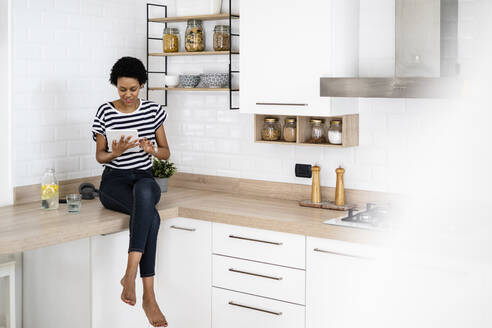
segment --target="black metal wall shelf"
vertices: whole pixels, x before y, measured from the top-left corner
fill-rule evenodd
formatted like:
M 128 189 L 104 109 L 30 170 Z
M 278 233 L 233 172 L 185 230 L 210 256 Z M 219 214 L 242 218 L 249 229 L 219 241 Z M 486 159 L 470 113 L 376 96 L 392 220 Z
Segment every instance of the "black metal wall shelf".
M 183 16 L 171 17 L 167 17 L 167 5 L 147 3 L 147 47 L 146 51 L 147 55 L 147 80 L 149 80 L 149 74 L 168 74 L 168 57 L 181 56 L 226 55 L 229 56 L 229 88 L 180 88 L 158 87 L 147 87 L 146 92 L 147 100 L 149 97 L 149 91 L 164 91 L 165 97 L 165 102 L 163 106 L 167 106 L 167 96 L 168 91 L 229 91 L 229 110 L 238 110 L 240 107 L 233 107 L 232 98 L 234 92 L 239 92 L 239 88 L 232 88 L 232 78 L 233 74 L 239 74 L 240 70 L 232 70 L 232 55 L 239 55 L 239 51 L 234 50 L 224 51 L 181 52 L 173 53 L 149 53 L 149 40 L 162 40 L 162 38 L 150 37 L 149 34 L 149 23 L 164 23 L 166 28 L 168 23 L 180 22 L 184 22 L 189 19 L 212 20 L 228 20 L 231 33 L 230 34 L 230 38 L 240 36 L 236 33 L 232 33 L 232 19 L 239 19 L 239 15 L 231 14 L 231 0 L 229 0 L 229 13 L 224 14 L 210 15 Z M 151 71 L 149 67 L 149 57 L 164 57 L 164 71 Z M 159 18 L 149 18 L 149 11 L 150 7 L 155 7 L 164 8 L 165 17 Z

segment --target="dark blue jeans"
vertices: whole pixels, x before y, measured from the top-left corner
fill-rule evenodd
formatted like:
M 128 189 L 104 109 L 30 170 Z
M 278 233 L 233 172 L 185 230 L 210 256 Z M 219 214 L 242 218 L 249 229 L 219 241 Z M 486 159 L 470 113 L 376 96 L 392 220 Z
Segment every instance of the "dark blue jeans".
M 140 277 L 147 277 L 155 275 L 155 262 L 157 237 L 160 224 L 160 216 L 155 206 L 159 202 L 161 195 L 160 188 L 153 177 L 151 169 L 146 170 L 130 169 L 114 169 L 106 167 L 103 172 L 100 187 L 100 200 L 105 208 L 128 214 L 130 215 L 129 228 L 130 239 L 128 252 L 136 251 L 143 252 L 140 263 Z

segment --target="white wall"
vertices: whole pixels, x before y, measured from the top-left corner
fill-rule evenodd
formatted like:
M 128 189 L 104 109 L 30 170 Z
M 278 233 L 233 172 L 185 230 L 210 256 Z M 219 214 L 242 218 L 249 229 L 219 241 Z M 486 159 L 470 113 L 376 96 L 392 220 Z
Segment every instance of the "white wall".
M 13 5 L 13 49 L 14 53 L 13 82 L 15 182 L 15 186 L 39 183 L 46 167 L 54 167 L 60 179 L 99 175 L 102 169 L 95 159 L 95 144 L 92 140 L 90 130 L 94 114 L 102 102 L 119 98 L 116 89 L 108 82 L 110 70 L 115 61 L 122 56 L 134 56 L 145 61 L 145 40 L 146 0 L 14 0 Z
M 124 55 L 133 55 L 145 60 L 145 1 L 140 1 L 38 0 L 20 0 L 15 2 L 14 39 L 14 106 L 16 185 L 38 183 L 45 167 L 54 165 L 61 179 L 98 175 L 101 170 L 94 157 L 94 145 L 90 138 L 91 119 L 100 102 L 116 98 L 116 92 L 107 81 L 110 67 L 116 59 Z M 332 186 L 336 183 L 334 169 L 340 165 L 346 168 L 345 183 L 347 188 L 387 191 L 399 191 L 412 181 L 406 181 L 414 159 L 408 149 L 434 136 L 433 126 L 443 109 L 450 107 L 449 102 L 436 100 L 374 99 L 360 99 L 360 147 L 339 149 L 260 144 L 253 143 L 253 116 L 228 110 L 228 93 L 169 92 L 167 109 L 169 113 L 166 129 L 172 153 L 172 159 L 182 172 L 310 184 L 309 179 L 294 178 L 294 163 L 321 164 L 321 185 Z M 393 38 L 394 10 L 393 0 L 361 0 L 361 34 L 372 38 L 361 38 L 360 75 L 392 75 L 394 64 Z M 226 56 L 185 58 L 169 58 L 169 73 L 227 71 L 228 60 Z M 215 22 L 205 22 L 207 46 L 211 46 L 212 32 Z M 150 69 L 155 70 L 162 68 L 163 58 L 152 58 Z M 155 24 L 150 28 L 154 36 L 161 36 L 163 24 Z M 176 1 L 169 0 L 169 15 L 174 15 Z M 163 103 L 163 96 L 153 92 L 150 98 Z M 153 77 L 149 83 L 154 87 L 163 81 Z M 183 36 L 186 23 L 176 24 Z M 378 24 L 365 20 L 371 13 Z M 474 1 L 465 1 L 464 6 L 472 6 Z M 154 49 L 159 50 L 160 44 L 157 40 Z M 295 65 L 310 65 L 301 61 Z M 372 33 L 365 27 L 373 26 Z M 471 10 L 464 10 L 470 16 Z
M 12 190 L 13 186 L 12 171 L 12 149 L 11 145 L 12 141 L 11 134 L 11 59 L 11 5 L 10 0 L 0 0 L 0 70 L 1 74 L 0 79 L 0 99 L 2 99 L 3 108 L 0 112 L 0 148 L 4 154 L 3 158 L 0 162 L 0 181 L 3 181 L 0 185 L 0 206 L 11 204 L 13 203 L 13 195 Z
M 339 149 L 283 145 L 257 144 L 253 143 L 253 116 L 228 110 L 228 95 L 219 93 L 186 93 L 170 92 L 168 98 L 169 119 L 166 129 L 172 149 L 172 157 L 181 171 L 194 173 L 309 184 L 311 180 L 294 177 L 294 163 L 317 163 L 321 165 L 321 183 L 325 186 L 334 186 L 336 178 L 334 170 L 341 164 L 346 170 L 345 183 L 348 188 L 388 191 L 400 191 L 408 187 L 412 165 L 419 157 L 415 157 L 409 148 L 419 153 L 417 148 L 435 136 L 435 123 L 443 112 L 451 106 L 450 101 L 413 99 L 361 99 L 359 104 L 360 120 L 360 147 Z M 360 35 L 360 76 L 394 76 L 394 0 L 361 0 Z M 195 71 L 225 71 L 228 63 L 227 58 L 170 58 L 169 63 L 170 72 L 175 73 Z M 300 58 L 295 67 L 302 70 L 302 65 L 311 65 Z M 474 1 L 467 1 L 464 6 L 472 6 Z M 153 99 L 164 100 L 152 93 Z M 209 33 L 214 25 L 209 25 L 206 29 Z M 178 25 L 182 33 L 185 25 Z M 473 11 L 467 9 L 468 16 Z

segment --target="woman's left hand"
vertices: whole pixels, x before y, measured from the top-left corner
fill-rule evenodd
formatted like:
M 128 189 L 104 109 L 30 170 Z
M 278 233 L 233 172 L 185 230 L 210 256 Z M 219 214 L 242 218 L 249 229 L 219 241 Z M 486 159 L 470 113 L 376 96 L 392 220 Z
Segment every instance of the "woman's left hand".
M 139 142 L 140 147 L 147 153 L 148 153 L 155 156 L 156 152 L 153 145 L 151 141 L 144 137 L 145 138 L 140 139 Z

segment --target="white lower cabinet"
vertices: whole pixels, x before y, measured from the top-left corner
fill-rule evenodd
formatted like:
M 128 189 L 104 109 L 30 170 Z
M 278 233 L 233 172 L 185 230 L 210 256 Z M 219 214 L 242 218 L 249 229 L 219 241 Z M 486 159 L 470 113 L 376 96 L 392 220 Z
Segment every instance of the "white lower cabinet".
M 23 315 L 24 327 L 49 328 L 81 327 L 103 328 L 112 327 L 124 328 L 145 327 L 149 324 L 142 307 L 142 281 L 138 275 L 136 281 L 137 304 L 133 307 L 122 302 L 120 298 L 122 289 L 120 282 L 126 269 L 129 239 L 128 230 L 117 233 L 93 237 L 39 249 L 24 252 L 23 285 L 24 296 Z M 211 222 L 180 218 L 162 221 L 159 233 L 157 250 L 155 288 L 157 300 L 171 327 L 211 327 Z
M 213 255 L 213 286 L 271 298 L 303 305 L 305 304 L 305 271 L 298 269 L 288 268 L 280 266 L 249 261 L 222 256 Z
M 122 291 L 122 287 L 120 281 L 124 274 L 126 269 L 128 255 L 129 235 L 129 230 L 116 233 L 91 237 L 92 283 L 92 328 L 104 328 L 111 327 L 126 328 L 141 327 L 148 321 L 142 308 L 142 281 L 137 274 L 136 287 L 137 302 L 135 306 L 131 306 L 121 301 L 120 296 Z
M 195 327 L 211 328 L 211 276 L 212 272 L 211 255 L 211 236 L 212 222 L 181 218 L 175 218 L 162 221 L 158 237 L 156 279 L 156 294 L 161 308 L 166 317 L 170 327 L 182 328 Z
M 306 289 L 306 328 L 348 328 L 364 326 L 364 311 L 372 306 L 370 296 L 367 292 L 369 272 L 371 267 L 373 252 L 369 247 L 361 245 L 326 239 L 307 237 Z
M 213 253 L 215 254 L 228 256 L 251 260 L 302 269 L 305 269 L 305 236 L 294 234 L 239 226 L 217 223 L 213 223 Z
M 214 223 L 186 218 L 175 218 L 162 221 L 158 239 L 155 286 L 157 300 L 171 327 L 240 328 L 261 327 L 270 328 L 343 328 L 363 326 L 369 307 L 378 305 L 370 300 L 375 293 L 370 280 L 375 250 L 368 246 L 338 241 Z M 126 230 L 119 233 L 93 237 L 25 252 L 23 259 L 23 327 L 50 328 L 81 327 L 103 328 L 110 327 L 129 328 L 146 326 L 148 321 L 141 307 L 142 286 L 140 278 L 136 280 L 137 305 L 132 307 L 120 301 L 121 289 L 120 280 L 125 272 L 129 237 Z
M 235 292 L 217 288 L 213 288 L 212 296 L 213 328 L 249 328 L 253 327 L 258 328 L 304 328 L 305 314 L 304 306 L 283 302 L 266 298 Z
M 90 243 L 90 238 L 83 239 L 29 251 L 25 251 L 23 255 L 23 328 L 86 328 L 91 326 L 91 300 Z

